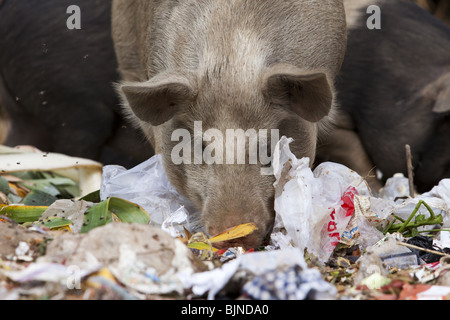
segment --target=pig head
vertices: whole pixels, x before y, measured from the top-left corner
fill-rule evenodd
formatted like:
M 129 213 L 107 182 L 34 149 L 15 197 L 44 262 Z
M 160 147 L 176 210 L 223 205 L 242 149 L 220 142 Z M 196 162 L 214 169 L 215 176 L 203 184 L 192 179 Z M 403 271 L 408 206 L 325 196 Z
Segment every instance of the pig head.
M 227 130 L 258 131 L 264 129 L 293 138 L 292 151 L 299 157 L 309 157 L 313 162 L 318 137 L 325 127 L 334 109 L 334 78 L 341 65 L 346 45 L 345 17 L 342 1 L 312 1 L 196 0 L 174 1 L 115 0 L 113 7 L 113 36 L 123 80 L 117 87 L 129 116 L 140 126 L 158 153 L 162 153 L 168 177 L 178 191 L 188 197 L 200 211 L 207 231 L 211 236 L 237 224 L 254 222 L 258 229 L 252 235 L 224 245 L 238 245 L 247 248 L 258 246 L 271 230 L 274 219 L 274 176 L 261 174 L 261 169 L 271 165 L 266 161 L 251 161 L 250 138 L 243 139 L 246 148 L 227 148 L 231 142 L 220 137 L 227 137 Z M 178 150 L 181 139 L 176 132 L 188 134 L 183 162 L 174 161 L 174 150 Z M 265 146 L 270 154 L 277 141 L 268 133 L 268 139 L 258 140 L 257 150 Z M 205 160 L 205 154 L 213 156 L 216 161 Z M 223 147 L 210 152 L 212 144 Z M 197 150 L 203 158 L 198 160 Z M 194 129 L 200 125 L 201 131 Z

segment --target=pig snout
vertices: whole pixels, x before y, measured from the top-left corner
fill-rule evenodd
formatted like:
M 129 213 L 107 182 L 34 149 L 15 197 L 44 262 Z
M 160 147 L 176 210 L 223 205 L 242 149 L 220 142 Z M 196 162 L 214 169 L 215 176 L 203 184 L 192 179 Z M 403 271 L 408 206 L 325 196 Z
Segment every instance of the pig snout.
M 206 201 L 202 215 L 208 235 L 212 237 L 238 225 L 249 223 L 254 223 L 257 229 L 247 236 L 239 238 L 213 244 L 216 248 L 242 247 L 246 250 L 257 247 L 262 245 L 266 236 L 272 231 L 275 214 L 273 206 L 273 197 L 269 197 L 267 204 L 263 197 L 254 194 L 248 196 L 248 198 L 236 201 L 236 197 L 219 196 Z M 240 189 L 242 193 L 246 193 L 245 189 Z

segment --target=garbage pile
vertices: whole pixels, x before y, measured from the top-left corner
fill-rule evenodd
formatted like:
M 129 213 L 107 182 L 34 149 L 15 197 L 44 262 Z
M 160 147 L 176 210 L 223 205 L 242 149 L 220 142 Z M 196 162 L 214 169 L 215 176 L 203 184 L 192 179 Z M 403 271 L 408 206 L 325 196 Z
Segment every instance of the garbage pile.
M 197 212 L 189 201 L 177 193 L 166 177 L 160 156 L 156 156 L 129 171 L 116 165 L 104 167 L 99 191 L 68 199 L 53 199 L 44 205 L 42 194 L 34 198 L 40 205 L 21 204 L 26 194 L 11 196 L 18 193 L 14 188 L 17 183 L 1 165 L 0 196 L 6 198 L 0 208 L 0 299 L 253 299 L 257 300 L 346 299 L 450 299 L 450 179 L 445 179 L 428 193 L 409 197 L 408 178 L 398 175 L 389 179 L 379 194 L 374 195 L 361 176 L 346 167 L 335 163 L 324 163 L 311 171 L 308 158 L 298 159 L 289 150 L 290 139 L 283 137 L 275 149 L 272 165 L 276 179 L 274 186 L 276 219 L 273 231 L 264 246 L 246 251 L 239 247 L 217 250 L 214 243 L 245 236 L 254 231 L 254 224 L 239 225 L 213 237 L 206 236 Z

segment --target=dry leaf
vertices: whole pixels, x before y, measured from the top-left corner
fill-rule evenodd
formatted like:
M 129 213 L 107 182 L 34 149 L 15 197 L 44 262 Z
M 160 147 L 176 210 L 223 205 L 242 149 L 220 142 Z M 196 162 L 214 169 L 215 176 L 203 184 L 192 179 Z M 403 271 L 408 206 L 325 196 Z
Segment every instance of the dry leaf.
M 244 237 L 254 232 L 257 228 L 255 224 L 253 223 L 248 223 L 246 224 L 242 224 L 235 227 L 230 228 L 219 234 L 209 239 L 210 242 L 213 243 L 231 240 L 234 239 Z

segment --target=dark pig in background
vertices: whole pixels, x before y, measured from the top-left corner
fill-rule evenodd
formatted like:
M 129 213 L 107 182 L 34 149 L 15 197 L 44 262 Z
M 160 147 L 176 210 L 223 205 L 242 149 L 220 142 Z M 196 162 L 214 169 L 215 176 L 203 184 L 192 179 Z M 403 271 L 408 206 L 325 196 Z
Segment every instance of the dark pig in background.
M 330 135 L 328 139 L 320 149 L 320 158 L 343 163 L 365 176 L 376 166 L 387 178 L 398 172 L 407 174 L 405 145 L 410 144 L 414 169 L 414 181 L 419 192 L 428 191 L 442 179 L 450 177 L 450 28 L 411 1 L 403 0 L 383 0 L 373 1 L 347 0 L 343 2 L 346 7 L 348 27 L 348 45 L 347 52 L 341 72 L 337 79 L 338 103 L 342 112 L 338 118 L 338 129 Z M 369 30 L 365 24 L 369 16 L 366 12 L 368 5 L 377 4 L 381 10 L 381 29 Z M 374 178 L 369 178 L 371 185 L 377 188 L 382 185 Z
M 210 236 L 243 223 L 254 222 L 259 230 L 249 236 L 227 244 L 249 248 L 258 246 L 272 229 L 274 218 L 274 176 L 261 174 L 262 164 L 217 164 L 173 163 L 172 152 L 179 142 L 171 136 L 177 130 L 190 133 L 193 143 L 192 154 L 200 142 L 200 148 L 208 148 L 211 141 L 195 133 L 194 121 L 202 124 L 203 133 L 211 129 L 226 135 L 226 130 L 279 129 L 279 135 L 295 138 L 290 147 L 297 157 L 309 157 L 314 162 L 317 139 L 334 109 L 334 79 L 340 68 L 345 51 L 346 41 L 345 15 L 342 0 L 268 0 L 264 1 L 246 0 L 188 0 L 182 1 L 114 0 L 113 5 L 113 36 L 120 69 L 124 80 L 119 87 L 128 113 L 144 131 L 158 153 L 162 154 L 166 170 L 170 180 L 181 193 L 189 198 L 199 211 Z M 234 160 L 239 157 L 243 150 L 237 149 Z M 248 142 L 244 158 L 248 159 Z
M 129 167 L 147 159 L 152 153 L 152 149 L 141 134 L 121 117 L 118 97 L 113 88 L 113 83 L 118 80 L 117 63 L 111 37 L 111 0 L 27 0 L 23 1 L 3 0 L 0 5 L 0 102 L 9 119 L 9 130 L 3 143 L 10 146 L 23 145 L 32 145 L 46 152 L 56 152 L 98 160 L 106 164 L 121 164 Z M 81 30 L 67 28 L 67 21 L 71 16 L 71 12 L 67 8 L 72 5 L 78 6 L 81 11 Z M 0 131 L 4 132 L 6 115 L 3 115 L 0 123 L 4 127 Z

